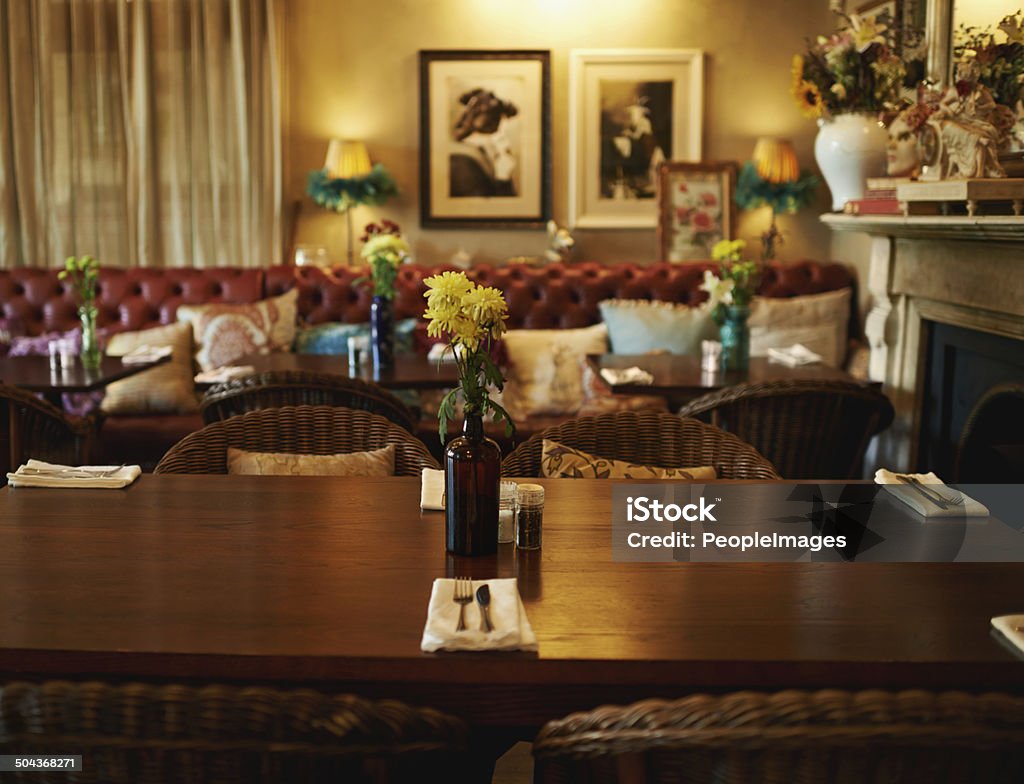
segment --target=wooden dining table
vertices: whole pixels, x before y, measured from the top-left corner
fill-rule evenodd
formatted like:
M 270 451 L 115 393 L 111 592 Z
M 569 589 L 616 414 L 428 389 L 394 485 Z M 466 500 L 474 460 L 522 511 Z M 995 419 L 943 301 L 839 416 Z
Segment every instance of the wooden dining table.
M 460 559 L 444 551 L 444 514 L 419 511 L 419 479 L 145 475 L 124 490 L 5 488 L 0 494 L 0 672 L 4 678 L 232 682 L 313 687 L 434 706 L 483 727 L 532 729 L 572 711 L 645 698 L 750 689 L 908 687 L 1024 693 L 1024 662 L 990 634 L 990 617 L 1024 611 L 1024 563 L 626 563 L 613 560 L 611 545 L 612 480 L 538 480 L 546 490 L 542 549 L 530 552 L 502 544 L 496 556 Z M 437 578 L 467 575 L 479 580 L 515 576 L 540 648 L 537 653 L 422 653 L 420 645 L 432 583 Z

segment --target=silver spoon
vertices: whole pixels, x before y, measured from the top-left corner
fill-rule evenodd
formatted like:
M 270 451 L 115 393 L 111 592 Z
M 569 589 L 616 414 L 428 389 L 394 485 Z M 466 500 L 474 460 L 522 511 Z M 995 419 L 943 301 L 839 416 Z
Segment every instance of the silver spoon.
M 485 632 L 489 632 L 493 631 L 493 626 L 489 617 L 489 612 L 490 596 L 488 584 L 483 584 L 476 590 L 476 599 L 481 608 L 481 627 Z

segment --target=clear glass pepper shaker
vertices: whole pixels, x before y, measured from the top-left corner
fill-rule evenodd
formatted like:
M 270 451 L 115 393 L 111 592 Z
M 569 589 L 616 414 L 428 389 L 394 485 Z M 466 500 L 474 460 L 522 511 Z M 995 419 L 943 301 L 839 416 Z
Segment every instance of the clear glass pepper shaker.
M 517 492 L 516 533 L 516 548 L 527 550 L 541 548 L 542 538 L 542 528 L 545 493 L 543 486 L 535 484 L 519 484 Z

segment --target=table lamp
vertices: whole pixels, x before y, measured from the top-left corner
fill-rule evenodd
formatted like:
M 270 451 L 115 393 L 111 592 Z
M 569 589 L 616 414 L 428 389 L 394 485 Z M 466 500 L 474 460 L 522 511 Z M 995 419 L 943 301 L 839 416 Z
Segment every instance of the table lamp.
M 399 192 L 392 178 L 380 164 L 372 165 L 365 142 L 335 138 L 329 142 L 323 168 L 310 173 L 307 192 L 318 205 L 346 214 L 348 237 L 348 265 L 354 265 L 354 236 L 352 208 L 361 204 L 380 205 Z
M 795 150 L 790 140 L 761 137 L 755 144 L 752 161 L 745 164 L 740 173 L 737 185 L 736 201 L 741 208 L 751 209 L 765 205 L 771 207 L 771 223 L 769 229 L 762 234 L 762 260 L 775 259 L 776 246 L 782 244 L 782 236 L 777 227 L 776 218 L 779 211 L 793 213 L 808 203 L 818 182 L 817 177 L 800 172 Z

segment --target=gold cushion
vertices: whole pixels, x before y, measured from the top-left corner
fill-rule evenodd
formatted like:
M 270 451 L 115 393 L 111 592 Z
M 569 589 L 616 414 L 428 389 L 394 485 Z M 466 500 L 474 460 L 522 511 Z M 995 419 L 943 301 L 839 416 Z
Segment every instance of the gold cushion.
M 543 476 L 547 478 L 598 478 L 621 479 L 665 479 L 703 481 L 715 480 L 718 474 L 713 466 L 686 468 L 669 468 L 631 463 L 627 461 L 603 458 L 564 445 L 548 439 L 543 439 L 541 463 Z
M 227 457 L 228 473 L 238 475 L 274 475 L 392 477 L 395 472 L 395 448 L 392 443 L 383 448 L 371 451 L 324 455 L 260 452 L 248 451 L 229 447 Z
M 218 304 L 202 305 L 181 305 L 177 310 L 177 321 L 191 323 L 196 347 L 196 360 L 203 371 L 229 365 L 246 355 L 263 354 L 289 349 L 295 337 L 298 289 L 293 289 L 280 296 L 245 305 Z
M 176 323 L 144 330 L 115 334 L 109 339 L 106 353 L 111 356 L 123 356 L 141 346 L 170 347 L 172 352 L 170 361 L 108 385 L 101 407 L 105 414 L 192 413 L 198 410 L 198 401 L 194 387 L 192 368 L 192 329 L 188 324 Z

